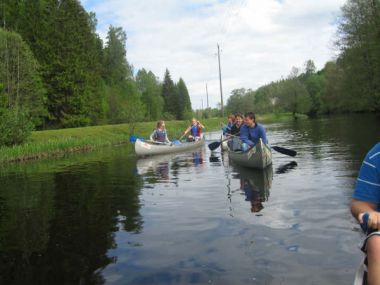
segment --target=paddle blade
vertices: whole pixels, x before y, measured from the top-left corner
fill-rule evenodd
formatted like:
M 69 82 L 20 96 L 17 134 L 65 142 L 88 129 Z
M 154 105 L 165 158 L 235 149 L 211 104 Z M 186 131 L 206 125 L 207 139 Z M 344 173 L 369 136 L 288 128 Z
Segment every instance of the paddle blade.
M 137 139 L 141 139 L 139 140 L 144 141 L 144 138 L 138 136 L 132 135 L 129 137 L 129 141 L 133 143 L 135 143 Z
M 294 157 L 295 155 L 296 157 L 297 152 L 293 150 L 277 146 L 272 146 L 272 150 L 273 149 L 278 152 L 286 155 Z
M 214 143 L 210 143 L 208 146 L 211 151 L 212 151 L 219 147 L 221 143 L 222 142 L 212 142 Z
M 133 143 L 134 141 L 135 143 L 138 137 L 133 135 L 129 137 L 129 141 Z
M 182 143 L 178 140 L 173 140 L 172 143 L 174 145 L 179 145 Z

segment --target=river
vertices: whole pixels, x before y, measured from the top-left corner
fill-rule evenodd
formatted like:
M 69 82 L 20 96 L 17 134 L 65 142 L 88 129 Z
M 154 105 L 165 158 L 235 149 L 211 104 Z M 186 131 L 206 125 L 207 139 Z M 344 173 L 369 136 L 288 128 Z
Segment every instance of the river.
M 261 172 L 238 167 L 229 162 L 228 157 L 218 149 L 212 153 L 206 146 L 221 137 L 219 132 L 206 133 L 207 142 L 204 148 L 192 152 L 141 159 L 137 159 L 129 146 L 106 148 L 88 153 L 70 155 L 60 158 L 0 166 L 0 284 L 274 284 L 351 284 L 362 256 L 358 247 L 363 236 L 348 209 L 355 182 L 364 155 L 380 138 L 380 119 L 373 115 L 350 115 L 266 125 L 268 138 L 271 144 L 297 150 L 296 158 L 273 152 L 273 166 Z

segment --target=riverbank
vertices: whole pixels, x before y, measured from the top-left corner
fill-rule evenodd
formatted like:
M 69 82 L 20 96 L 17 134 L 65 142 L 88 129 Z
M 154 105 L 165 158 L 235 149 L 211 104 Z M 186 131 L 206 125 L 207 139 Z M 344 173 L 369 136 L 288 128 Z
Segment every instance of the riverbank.
M 123 144 L 129 143 L 129 136 L 134 135 L 144 137 L 148 137 L 155 126 L 155 122 L 142 122 L 144 123 L 95 126 L 78 128 L 38 131 L 34 131 L 28 139 L 26 143 L 17 146 L 0 148 L 0 163 L 13 162 L 20 162 L 30 160 L 64 155 L 70 153 L 89 151 L 101 147 Z M 171 140 L 180 138 L 186 128 L 188 123 L 185 121 L 171 121 L 165 123 Z M 288 121 L 293 119 L 291 114 L 273 114 L 259 115 L 257 119 L 263 123 L 268 123 Z M 226 122 L 223 118 L 201 119 L 201 121 L 206 127 L 206 131 L 215 131 L 221 129 L 221 124 Z

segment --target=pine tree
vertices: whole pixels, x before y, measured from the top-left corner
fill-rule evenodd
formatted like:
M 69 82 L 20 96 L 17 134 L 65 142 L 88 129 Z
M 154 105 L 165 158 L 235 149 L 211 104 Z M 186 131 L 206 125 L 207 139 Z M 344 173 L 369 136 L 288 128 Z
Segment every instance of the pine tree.
M 171 78 L 170 73 L 168 69 L 166 69 L 164 77 L 164 79 L 162 87 L 162 96 L 164 100 L 164 111 L 166 114 L 166 116 L 172 116 L 172 118 L 176 118 L 177 116 L 178 102 L 176 89 L 173 81 Z
M 189 95 L 188 90 L 184 81 L 181 77 L 177 85 L 178 98 L 177 119 L 188 119 L 191 117 L 192 111 L 191 103 Z
M 144 69 L 142 69 L 137 72 L 136 79 L 137 86 L 142 95 L 142 100 L 146 107 L 146 114 L 145 116 L 148 121 L 157 120 L 161 118 L 163 110 L 163 103 L 164 105 L 163 99 L 161 96 L 161 87 L 155 75 L 150 71 L 148 72 Z

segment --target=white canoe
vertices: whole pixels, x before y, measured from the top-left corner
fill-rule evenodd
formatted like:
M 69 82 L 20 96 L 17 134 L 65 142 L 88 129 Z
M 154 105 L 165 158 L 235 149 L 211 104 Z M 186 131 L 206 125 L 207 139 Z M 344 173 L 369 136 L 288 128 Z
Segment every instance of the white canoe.
M 148 156 L 152 155 L 165 154 L 179 152 L 183 152 L 201 147 L 205 144 L 205 140 L 203 137 L 201 140 L 194 142 L 186 142 L 179 144 L 173 144 L 157 143 L 145 141 L 140 141 L 142 140 L 137 139 L 135 145 L 135 151 L 138 156 Z
M 221 147 L 222 151 L 226 151 L 228 148 L 228 141 L 224 139 L 226 139 L 226 137 L 222 135 L 221 138 Z
M 242 166 L 253 168 L 263 169 L 272 163 L 272 155 L 271 150 L 268 146 L 263 143 L 261 139 L 260 139 L 256 146 L 249 150 L 245 152 L 239 151 L 234 151 L 228 150 L 229 158 L 235 163 Z

